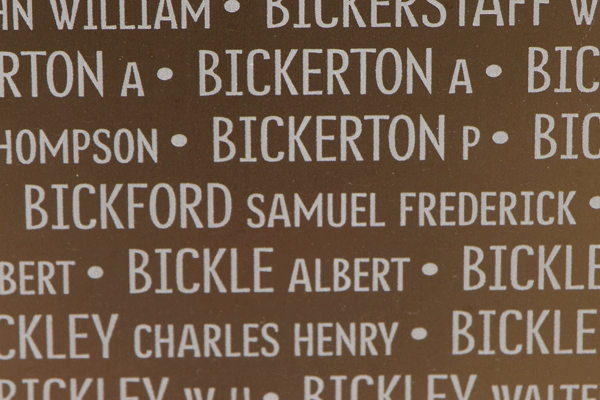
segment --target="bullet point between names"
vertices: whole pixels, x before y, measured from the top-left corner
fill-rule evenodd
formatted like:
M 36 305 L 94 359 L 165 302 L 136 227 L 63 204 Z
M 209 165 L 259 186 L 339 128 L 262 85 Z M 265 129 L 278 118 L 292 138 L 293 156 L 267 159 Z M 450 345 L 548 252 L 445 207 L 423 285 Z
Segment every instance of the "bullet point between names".
M 160 80 L 164 81 L 168 81 L 169 80 L 173 77 L 173 71 L 169 68 L 165 67 L 160 69 L 157 71 L 157 76 Z
M 495 133 L 494 133 L 492 137 L 492 140 L 497 144 L 505 144 L 509 139 L 509 137 L 507 133 L 503 131 L 499 131 Z
M 187 137 L 181 134 L 177 134 L 177 135 L 172 136 L 171 141 L 172 145 L 176 147 L 184 147 L 187 143 Z
M 415 340 L 422 340 L 426 338 L 427 336 L 427 330 L 421 327 L 417 328 L 414 328 L 411 333 L 411 337 Z
M 600 196 L 596 196 L 592 198 L 591 198 L 589 202 L 590 207 L 597 210 L 600 209 Z
M 423 265 L 422 270 L 423 274 L 428 276 L 432 276 L 436 274 L 437 274 L 438 270 L 439 270 L 436 264 L 432 263 L 425 263 L 427 264 Z
M 493 64 L 489 66 L 488 66 L 486 70 L 486 74 L 490 77 L 492 78 L 496 78 L 500 76 L 502 73 L 502 69 L 500 66 Z
M 240 3 L 236 0 L 228 0 L 224 3 L 224 7 L 226 11 L 230 13 L 234 13 L 238 11 L 240 8 Z
M 275 393 L 271 392 L 272 393 L 268 393 L 263 396 L 263 400 L 279 400 L 279 396 Z
M 103 277 L 104 273 L 103 269 L 101 267 L 97 266 L 92 266 L 94 267 L 90 267 L 87 272 L 89 277 L 93 279 L 99 279 Z

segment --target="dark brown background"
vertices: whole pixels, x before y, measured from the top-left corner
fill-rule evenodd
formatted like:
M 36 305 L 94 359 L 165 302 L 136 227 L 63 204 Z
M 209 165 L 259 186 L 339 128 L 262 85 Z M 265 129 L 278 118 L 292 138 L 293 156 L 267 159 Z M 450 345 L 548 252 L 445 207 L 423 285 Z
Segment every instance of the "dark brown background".
M 76 313 L 120 314 L 108 361 L 99 358 L 99 344 L 90 339 L 91 360 L 16 360 L 0 362 L 0 377 L 17 382 L 24 378 L 105 377 L 108 398 L 118 398 L 118 377 L 171 377 L 167 398 L 184 399 L 182 387 L 217 387 L 223 399 L 231 387 L 252 387 L 253 399 L 273 390 L 283 399 L 302 399 L 303 376 L 349 375 L 413 374 L 415 399 L 425 398 L 426 374 L 479 374 L 473 398 L 492 399 L 490 384 L 552 384 L 597 382 L 598 355 L 543 355 L 451 356 L 452 310 L 526 310 L 561 309 L 573 322 L 576 308 L 597 308 L 597 294 L 589 291 L 462 292 L 462 246 L 474 244 L 485 249 L 492 245 L 574 245 L 574 273 L 581 281 L 587 274 L 587 245 L 598 243 L 597 214 L 586 203 L 599 192 L 596 160 L 533 160 L 534 114 L 540 112 L 556 116 L 558 132 L 565 132 L 559 114 L 596 112 L 597 93 L 579 94 L 575 88 L 574 69 L 575 52 L 569 53 L 569 94 L 555 93 L 559 66 L 555 46 L 597 45 L 598 28 L 576 27 L 567 0 L 542 6 L 541 26 L 532 27 L 532 5 L 518 6 L 517 26 L 495 27 L 493 17 L 483 17 L 481 27 L 458 27 L 457 5 L 444 0 L 449 16 L 443 28 L 343 28 L 293 30 L 294 12 L 287 28 L 267 30 L 264 2 L 242 2 L 239 13 L 226 14 L 220 2 L 213 1 L 210 31 L 194 23 L 188 30 L 130 31 L 83 31 L 84 13 L 73 32 L 57 32 L 48 3 L 34 3 L 34 31 L 2 32 L 1 50 L 16 52 L 30 50 L 81 52 L 90 60 L 98 49 L 105 53 L 105 97 L 100 99 L 89 84 L 90 96 L 56 99 L 41 85 L 39 99 L 30 99 L 26 62 L 17 81 L 25 97 L 0 99 L 1 130 L 42 129 L 55 140 L 63 129 L 156 129 L 159 133 L 159 164 L 97 165 L 86 152 L 80 165 L 64 165 L 54 158 L 45 165 L 3 165 L 1 174 L 0 253 L 3 261 L 73 259 L 78 265 L 72 272 L 71 296 L 11 296 L 0 299 L 1 313 L 13 315 L 53 314 L 59 331 L 66 335 L 66 315 Z M 239 97 L 198 97 L 198 49 L 210 49 L 223 56 L 225 49 L 250 49 L 344 48 L 397 48 L 404 59 L 406 46 L 422 61 L 425 48 L 433 48 L 433 94 L 428 94 L 417 79 L 414 94 L 405 94 L 405 80 L 397 94 L 388 97 L 372 90 L 367 96 L 291 96 Z M 393 162 L 382 141 L 382 161 L 369 161 L 370 145 L 360 147 L 368 161 L 325 163 L 212 163 L 212 117 L 288 115 L 369 115 L 373 114 L 423 116 L 434 122 L 439 114 L 446 114 L 446 161 L 432 155 L 425 161 Z M 26 230 L 24 218 L 24 184 L 39 184 L 50 190 L 50 184 L 105 183 L 154 183 L 222 183 L 232 191 L 234 208 L 231 222 L 222 230 L 156 229 L 139 216 L 137 229 L 77 231 Z M 238 247 L 241 266 L 250 266 L 252 247 L 273 247 L 276 251 L 264 259 L 274 269 L 269 283 L 277 289 L 273 294 L 128 295 L 127 249 L 184 248 Z M 577 226 L 455 227 L 398 227 L 399 192 L 484 191 L 514 191 L 578 191 L 572 206 Z M 133 329 L 137 324 L 174 324 L 195 323 L 200 334 L 202 323 L 230 324 L 279 323 L 280 356 L 272 359 L 137 359 L 133 352 Z M 316 228 L 311 222 L 297 228 L 249 229 L 246 199 L 250 193 L 283 193 L 290 197 L 297 192 L 310 201 L 319 193 L 377 192 L 378 214 L 388 225 L 384 228 Z M 403 293 L 286 293 L 294 258 L 331 260 L 335 257 L 410 257 Z M 293 326 L 294 322 L 400 322 L 393 357 L 293 357 Z M 554 76 L 551 89 L 542 94 L 527 94 L 527 47 L 544 46 L 552 55 L 547 69 Z M 146 94 L 144 98 L 118 96 L 127 61 L 138 62 Z M 456 59 L 468 60 L 474 94 L 447 94 Z M 469 162 L 461 159 L 462 125 L 474 125 L 482 131 L 481 145 L 471 151 Z M 0 348 L 16 344 L 16 330 L 2 325 Z M 97 282 L 85 275 L 90 265 L 102 265 L 106 276 Z M 435 262 L 441 269 L 435 277 L 425 277 L 419 269 L 425 262 Z M 189 142 L 182 150 L 171 146 L 170 137 L 178 132 L 187 135 Z M 499 130 L 507 131 L 511 139 L 503 146 L 494 145 L 490 135 Z M 167 65 L 175 72 L 172 81 L 156 80 L 156 70 Z M 410 338 L 412 328 L 423 325 L 430 334 L 420 343 Z M 493 80 L 484 75 L 488 64 L 499 64 L 505 73 Z M 588 55 L 588 79 L 599 77 L 598 62 Z M 341 16 L 341 2 L 327 2 L 325 15 Z M 272 135 L 273 147 L 287 148 L 287 135 Z M 267 68 L 256 79 L 273 85 L 272 72 Z M 580 124 L 575 126 L 575 152 L 581 155 Z M 537 265 L 534 260 L 522 277 L 536 277 Z M 563 336 L 571 344 L 576 333 L 570 323 Z M 467 22 L 471 22 L 476 2 L 469 1 Z M 314 87 L 325 88 L 324 76 L 314 79 Z M 66 350 L 67 343 L 57 335 L 56 347 Z M 356 1 L 367 20 L 369 6 Z M 590 327 L 600 328 L 594 317 L 589 318 Z M 35 336 L 43 343 L 43 331 L 39 327 Z M 443 388 L 453 397 L 449 380 Z M 431 5 L 420 8 L 437 15 Z M 17 398 L 26 398 L 22 384 Z M 244 82 L 243 67 L 240 63 L 240 83 Z M 506 25 L 509 12 L 502 3 Z M 588 343 L 598 345 L 595 334 Z M 334 398 L 329 388 L 324 398 Z M 525 341 L 524 333 L 513 340 Z M 364 141 L 370 126 L 365 123 Z

